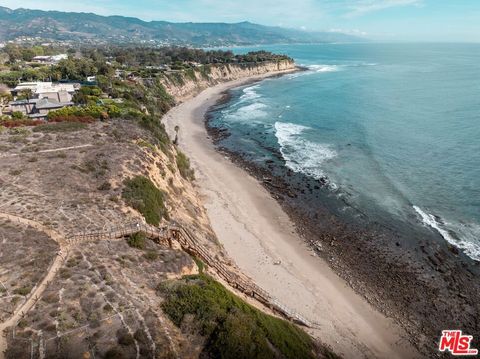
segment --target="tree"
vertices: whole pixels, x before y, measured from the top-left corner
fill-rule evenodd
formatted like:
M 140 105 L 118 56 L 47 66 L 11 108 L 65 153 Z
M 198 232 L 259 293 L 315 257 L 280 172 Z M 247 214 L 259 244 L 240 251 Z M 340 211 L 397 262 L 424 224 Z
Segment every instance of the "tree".
M 35 50 L 33 50 L 29 48 L 24 48 L 26 49 L 22 49 L 21 54 L 22 52 L 22 59 L 25 61 L 32 61 L 33 59 L 36 55 L 34 51 Z
M 0 84 L 0 115 L 2 115 L 4 110 L 4 109 L 13 98 L 9 90 L 8 86 L 4 85 L 5 84 Z
M 18 97 L 18 98 L 23 99 L 27 99 L 25 100 L 29 101 L 31 97 L 32 99 L 33 91 L 30 89 L 25 89 L 21 91 Z
M 177 124 L 174 128 L 175 134 L 175 138 L 173 142 L 174 145 L 177 145 L 178 141 L 178 133 L 179 129 L 180 129 L 178 125 Z
M 4 49 L 4 51 L 8 54 L 9 58 L 9 62 L 12 63 L 12 64 L 21 59 L 22 55 L 22 54 L 18 46 L 11 44 L 7 44 Z

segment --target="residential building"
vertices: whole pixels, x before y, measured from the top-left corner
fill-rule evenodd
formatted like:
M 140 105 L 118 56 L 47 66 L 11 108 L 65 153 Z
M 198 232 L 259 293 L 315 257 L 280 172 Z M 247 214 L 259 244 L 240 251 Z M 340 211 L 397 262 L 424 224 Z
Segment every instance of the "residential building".
M 16 97 L 21 94 L 28 93 L 27 99 L 18 100 L 18 99 L 9 103 L 9 108 L 10 112 L 21 112 L 25 115 L 32 118 L 46 118 L 50 111 L 59 109 L 68 106 L 75 105 L 72 101 L 75 91 L 80 88 L 80 84 L 43 82 L 25 82 L 18 85 L 12 90 L 12 94 Z
M 62 60 L 68 59 L 68 55 L 66 54 L 58 54 L 60 55 L 40 56 L 35 56 L 32 61 L 34 62 L 48 64 L 55 64 L 61 61 Z
M 18 85 L 12 90 L 12 94 L 15 96 L 25 91 L 31 91 L 32 97 L 40 99 L 45 98 L 59 102 L 68 102 L 72 101 L 73 96 L 75 92 L 80 88 L 80 84 L 64 83 L 40 82 L 25 82 Z
M 34 99 L 13 101 L 9 103 L 9 109 L 11 113 L 16 112 L 20 112 L 27 116 L 31 118 L 41 118 L 46 119 L 49 112 L 55 110 L 61 109 L 61 108 L 74 105 L 74 102 L 60 102 L 51 100 L 47 98 L 43 98 L 41 99 Z

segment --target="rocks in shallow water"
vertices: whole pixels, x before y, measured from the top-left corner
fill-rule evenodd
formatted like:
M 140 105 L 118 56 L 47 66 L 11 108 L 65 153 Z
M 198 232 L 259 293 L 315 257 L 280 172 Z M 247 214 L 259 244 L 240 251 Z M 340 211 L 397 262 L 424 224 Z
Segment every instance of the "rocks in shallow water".
M 459 255 L 460 252 L 459 252 L 458 248 L 452 245 L 449 245 L 448 248 L 448 250 L 452 253 L 456 255 Z
M 290 198 L 296 198 L 297 196 L 294 192 L 290 191 L 288 191 L 287 194 Z
M 319 241 L 315 242 L 313 245 L 315 250 L 316 249 L 317 251 L 321 251 L 319 252 L 323 251 L 322 243 Z

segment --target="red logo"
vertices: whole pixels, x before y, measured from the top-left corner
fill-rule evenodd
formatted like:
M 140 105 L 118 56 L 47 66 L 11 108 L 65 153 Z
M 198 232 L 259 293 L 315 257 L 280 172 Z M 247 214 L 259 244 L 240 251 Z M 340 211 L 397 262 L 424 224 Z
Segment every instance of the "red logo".
M 441 339 L 440 337 L 439 349 L 441 352 L 450 351 L 452 355 L 477 355 L 479 350 L 470 348 L 470 343 L 474 336 L 467 335 L 463 335 L 461 330 L 443 330 Z

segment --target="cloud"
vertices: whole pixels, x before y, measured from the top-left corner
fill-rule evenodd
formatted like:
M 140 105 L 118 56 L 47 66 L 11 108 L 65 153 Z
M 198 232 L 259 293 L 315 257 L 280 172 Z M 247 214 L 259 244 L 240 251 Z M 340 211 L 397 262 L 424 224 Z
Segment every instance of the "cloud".
M 422 6 L 422 0 L 358 0 L 356 1 L 348 1 L 349 4 L 346 4 L 347 11 L 344 16 L 347 17 L 356 17 L 364 15 L 373 12 L 390 8 L 402 6 Z

